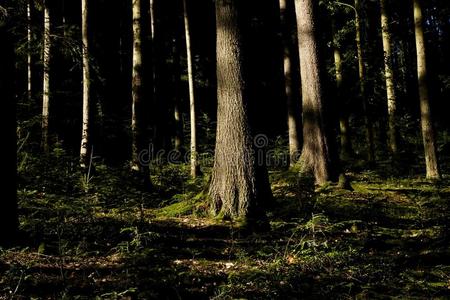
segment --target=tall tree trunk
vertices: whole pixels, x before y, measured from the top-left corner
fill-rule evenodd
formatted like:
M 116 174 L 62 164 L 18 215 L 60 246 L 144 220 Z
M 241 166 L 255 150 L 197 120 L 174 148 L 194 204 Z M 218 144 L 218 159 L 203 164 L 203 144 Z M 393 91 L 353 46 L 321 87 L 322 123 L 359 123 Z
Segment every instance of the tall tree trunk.
M 87 0 L 81 0 L 82 26 L 82 55 L 83 65 L 82 69 L 83 77 L 83 107 L 82 130 L 81 140 L 80 155 L 80 164 L 82 168 L 86 168 L 89 162 L 89 125 L 90 103 L 90 75 L 89 52 L 88 29 L 88 5 Z
M 316 39 L 316 22 L 313 5 L 313 0 L 296 0 L 295 5 L 298 33 L 300 63 L 302 94 L 303 118 L 303 148 L 301 158 L 302 166 L 304 171 L 312 171 L 315 177 L 316 183 L 321 185 L 328 181 L 330 176 L 330 160 L 327 139 L 324 127 L 323 116 L 323 99 L 322 80 L 320 74 L 318 47 Z
M 370 119 L 368 113 L 368 108 L 365 82 L 366 80 L 366 71 L 363 54 L 362 41 L 362 34 L 361 5 L 360 0 L 355 0 L 355 15 L 356 35 L 356 39 L 358 62 L 358 69 L 360 89 L 360 94 L 362 102 L 362 107 L 365 126 L 365 131 L 367 146 L 367 158 L 369 163 L 372 164 L 375 162 L 375 153 L 374 140 L 373 127 Z
M 339 102 L 340 102 L 341 110 L 339 116 L 339 125 L 340 133 L 339 131 L 340 143 L 340 158 L 344 160 L 349 158 L 351 154 L 352 150 L 350 136 L 350 130 L 348 116 L 347 105 L 344 100 L 343 95 L 342 86 L 343 82 L 342 59 L 340 46 L 337 39 L 337 32 L 334 18 L 332 21 L 332 32 L 333 38 L 334 56 L 335 70 L 336 84 Z
M 293 80 L 292 76 L 294 65 L 293 55 L 295 55 L 293 49 L 292 34 L 293 21 L 287 6 L 288 4 L 293 4 L 293 2 L 286 3 L 292 0 L 279 0 L 280 10 L 280 19 L 282 32 L 284 68 L 285 93 L 287 104 L 287 111 L 289 147 L 290 166 L 293 166 L 298 160 L 300 153 L 300 142 L 301 134 L 300 130 L 301 126 L 300 113 L 300 101 L 296 102 L 297 100 L 294 94 L 294 90 L 298 87 Z
M 387 98 L 388 118 L 388 142 L 390 150 L 393 155 L 396 155 L 398 150 L 396 116 L 396 109 L 397 103 L 395 91 L 394 77 L 392 65 L 392 53 L 391 34 L 389 26 L 389 19 L 387 14 L 386 5 L 386 0 L 380 0 L 381 16 L 381 24 L 383 45 L 384 55 L 385 75 L 386 87 Z
M 133 22 L 132 26 L 133 30 L 133 45 L 132 68 L 132 116 L 131 120 L 132 140 L 132 163 L 131 167 L 133 171 L 139 172 L 143 169 L 141 164 L 139 155 L 141 150 L 141 145 L 140 141 L 142 133 L 141 131 L 140 108 L 142 104 L 142 77 L 143 73 L 142 66 L 142 34 L 141 21 L 142 23 L 141 14 L 141 0 L 132 0 L 132 14 Z
M 181 69 L 179 47 L 179 40 L 176 36 L 173 43 L 173 56 L 174 60 L 173 65 L 173 74 L 174 80 L 173 78 L 174 88 L 174 127 L 175 125 L 174 146 L 175 150 L 182 152 L 183 150 L 183 121 L 181 107 L 181 97 L 180 92 L 181 80 Z
M 421 4 L 420 0 L 413 0 L 414 6 L 414 14 L 415 34 L 417 57 L 417 64 L 418 82 L 420 102 L 421 120 L 421 125 L 424 148 L 426 167 L 426 177 L 430 179 L 436 179 L 440 178 L 439 166 L 438 164 L 434 129 L 432 121 L 427 81 L 426 54 L 423 27 L 423 21 Z
M 187 54 L 188 79 L 189 87 L 190 118 L 190 128 L 191 136 L 190 145 L 191 175 L 194 179 L 198 175 L 199 171 L 199 167 L 197 153 L 196 123 L 195 97 L 194 90 L 194 82 L 193 65 L 191 43 L 191 41 L 188 12 L 187 9 L 186 0 L 183 0 L 184 25 L 185 29 L 186 52 Z
M 41 128 L 42 130 L 42 134 L 41 147 L 46 154 L 49 150 L 49 143 L 48 139 L 49 129 L 49 118 L 50 96 L 50 69 L 51 51 L 50 24 L 49 0 L 44 0 L 44 26 L 43 49 L 43 87 L 42 120 Z
M 155 52 L 155 46 L 156 48 L 155 41 L 155 22 L 156 24 L 155 15 L 155 8 L 154 1 L 156 0 L 149 0 L 149 8 L 150 26 L 151 52 L 152 61 L 151 62 L 152 79 L 152 99 L 155 99 L 156 91 L 156 70 L 155 65 L 156 67 L 155 60 L 156 57 Z
M 31 40 L 32 36 L 31 27 L 31 0 L 27 1 L 27 94 L 28 100 L 31 100 L 32 96 L 32 65 L 31 46 Z
M 263 166 L 258 166 L 253 148 L 247 109 L 247 104 L 243 94 L 244 88 L 244 80 L 241 66 L 242 62 L 242 55 L 241 34 L 239 30 L 237 13 L 240 0 L 216 0 L 216 20 L 217 38 L 216 42 L 217 60 L 217 92 L 218 98 L 217 127 L 215 157 L 209 193 L 211 200 L 211 208 L 213 213 L 228 217 L 240 217 L 249 220 L 260 213 L 263 206 L 271 196 L 270 188 L 268 184 L 268 178 Z

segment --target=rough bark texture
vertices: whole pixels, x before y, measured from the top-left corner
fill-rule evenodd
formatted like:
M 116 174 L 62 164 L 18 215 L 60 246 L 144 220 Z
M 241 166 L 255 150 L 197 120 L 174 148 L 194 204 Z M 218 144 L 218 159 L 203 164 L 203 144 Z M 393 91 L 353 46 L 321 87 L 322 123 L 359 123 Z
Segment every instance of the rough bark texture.
M 351 154 L 352 150 L 350 136 L 350 130 L 348 118 L 347 106 L 343 98 L 342 91 L 343 78 L 341 50 L 337 38 L 337 33 L 335 23 L 332 19 L 332 29 L 333 39 L 334 55 L 335 71 L 336 83 L 338 98 L 339 103 L 341 108 L 339 114 L 339 122 L 340 152 L 340 158 L 344 160 L 349 158 Z
M 382 37 L 384 54 L 385 76 L 387 98 L 388 118 L 388 142 L 389 148 L 392 154 L 397 154 L 398 150 L 396 120 L 396 106 L 397 108 L 394 80 L 394 75 L 392 67 L 392 53 L 391 34 L 389 26 L 389 20 L 387 12 L 386 0 L 380 0 L 381 16 L 381 21 Z
M 362 44 L 362 28 L 361 11 L 361 7 L 360 0 L 355 0 L 355 15 L 356 35 L 356 39 L 358 62 L 358 69 L 360 89 L 360 95 L 361 97 L 363 114 L 365 126 L 365 133 L 367 145 L 367 159 L 370 164 L 375 163 L 375 152 L 374 141 L 373 126 L 368 114 L 367 101 L 366 89 L 365 85 L 366 75 L 366 70 L 364 60 Z
M 211 209 L 214 214 L 230 217 L 252 218 L 261 207 L 266 199 L 271 196 L 266 173 L 257 164 L 252 146 L 252 140 L 244 96 L 244 81 L 241 67 L 242 61 L 242 49 L 238 24 L 237 7 L 239 0 L 216 0 L 217 51 L 217 86 L 218 104 L 217 127 L 215 157 L 209 193 L 211 200 Z M 262 171 L 257 173 L 257 168 Z
M 141 140 L 141 121 L 139 117 L 140 111 L 140 107 L 142 104 L 143 89 L 142 84 L 142 77 L 143 73 L 142 66 L 142 34 L 141 21 L 142 23 L 141 14 L 141 0 L 132 0 L 132 14 L 133 22 L 132 26 L 133 30 L 133 44 L 132 67 L 132 113 L 131 120 L 132 142 L 132 156 L 131 167 L 133 171 L 141 172 L 143 168 L 139 156 L 142 149 Z
M 316 28 L 313 3 L 313 0 L 296 0 L 295 5 L 298 30 L 299 51 L 301 76 L 303 117 L 303 148 L 301 158 L 302 166 L 304 171 L 310 170 L 314 173 L 315 179 L 317 184 L 323 184 L 329 180 L 330 172 L 330 164 L 329 153 L 323 118 L 323 99 L 322 82 L 320 74 L 318 47 L 316 39 Z
M 43 82 L 42 117 L 42 124 L 41 122 L 42 135 L 41 146 L 44 152 L 47 153 L 49 149 L 48 135 L 49 133 L 49 118 L 50 96 L 50 68 L 51 50 L 50 27 L 50 16 L 48 0 L 44 0 L 44 26 L 43 49 Z
M 82 55 L 83 65 L 82 69 L 83 77 L 83 107 L 82 130 L 81 140 L 80 155 L 80 164 L 82 168 L 86 168 L 89 163 L 89 129 L 90 87 L 90 75 L 89 52 L 88 29 L 88 11 L 87 0 L 81 0 L 82 26 Z
M 187 9 L 186 0 L 183 0 L 184 25 L 185 29 L 185 37 L 186 45 L 187 61 L 189 92 L 190 114 L 190 132 L 191 136 L 190 145 L 191 175 L 194 179 L 198 175 L 199 171 L 199 166 L 197 156 L 197 148 L 196 125 L 196 118 L 195 99 L 194 82 L 193 65 L 191 43 L 191 41 L 188 12 Z
M 284 76 L 285 92 L 287 104 L 288 133 L 289 143 L 290 165 L 293 166 L 298 160 L 300 155 L 301 145 L 300 140 L 301 136 L 300 103 L 299 99 L 296 99 L 294 92 L 298 87 L 292 78 L 294 65 L 293 55 L 295 55 L 293 47 L 293 43 L 291 34 L 292 32 L 292 27 L 295 26 L 289 8 L 293 9 L 293 4 L 292 0 L 279 0 L 280 10 L 280 19 L 281 25 L 283 46 Z
M 417 64 L 418 82 L 420 102 L 421 120 L 421 125 L 424 148 L 426 167 L 426 177 L 430 179 L 436 179 L 440 178 L 439 166 L 437 158 L 435 136 L 432 120 L 431 113 L 427 82 L 426 54 L 423 27 L 423 20 L 420 0 L 413 0 L 414 4 L 414 14 L 415 34 L 417 57 Z

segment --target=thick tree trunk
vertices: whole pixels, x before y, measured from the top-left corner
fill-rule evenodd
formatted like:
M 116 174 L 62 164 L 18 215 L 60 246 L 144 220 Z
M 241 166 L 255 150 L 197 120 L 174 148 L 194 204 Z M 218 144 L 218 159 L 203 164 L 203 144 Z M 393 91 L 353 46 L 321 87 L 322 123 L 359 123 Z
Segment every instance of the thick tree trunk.
M 42 134 L 41 147 L 46 154 L 49 150 L 49 143 L 48 139 L 49 129 L 49 118 L 50 96 L 50 63 L 51 55 L 50 20 L 50 16 L 48 0 L 44 0 L 44 26 L 43 49 L 43 85 L 42 120 L 41 126 Z
M 387 12 L 386 0 L 380 0 L 381 16 L 381 22 L 382 36 L 384 55 L 385 74 L 386 88 L 387 97 L 388 119 L 388 142 L 390 150 L 393 155 L 397 154 L 398 149 L 396 121 L 396 108 L 397 104 L 395 90 L 394 77 L 392 65 L 392 53 L 391 34 L 389 26 L 389 20 Z
M 294 90 L 299 87 L 295 83 L 292 77 L 294 65 L 293 55 L 294 55 L 292 38 L 291 34 L 294 23 L 288 9 L 288 3 L 293 9 L 293 2 L 290 0 L 279 0 L 280 10 L 280 19 L 282 32 L 284 69 L 285 93 L 287 104 L 287 111 L 289 147 L 290 166 L 293 166 L 297 162 L 300 155 L 300 142 L 301 134 L 300 130 L 301 126 L 300 113 L 300 101 L 295 97 Z
M 439 166 L 438 164 L 434 129 L 432 121 L 429 97 L 428 92 L 427 79 L 426 56 L 423 28 L 423 20 L 420 0 L 413 0 L 414 6 L 414 14 L 415 34 L 417 57 L 417 65 L 418 81 L 420 102 L 421 120 L 421 125 L 424 148 L 426 167 L 426 177 L 430 179 L 436 179 L 440 178 Z
M 187 60 L 189 91 L 190 115 L 190 128 L 191 136 L 190 145 L 191 175 L 194 179 L 198 175 L 199 171 L 199 166 L 197 156 L 197 149 L 196 126 L 196 118 L 195 101 L 194 82 L 193 65 L 191 44 L 191 40 L 189 23 L 189 19 L 187 9 L 186 0 L 183 0 L 184 22 Z
M 367 159 L 370 164 L 373 164 L 375 161 L 375 152 L 374 141 L 373 126 L 368 114 L 367 99 L 365 82 L 366 78 L 366 71 L 363 54 L 362 41 L 362 28 L 361 11 L 361 7 L 360 0 L 355 0 L 355 15 L 356 35 L 356 39 L 358 62 L 358 69 L 360 89 L 360 94 L 362 102 L 362 106 L 365 128 L 365 133 L 367 145 Z
M 332 20 L 332 28 L 333 40 L 334 54 L 335 72 L 336 84 L 338 96 L 338 100 L 340 103 L 341 110 L 339 114 L 339 125 L 340 133 L 339 131 L 340 143 L 340 158 L 344 160 L 349 158 L 351 154 L 352 150 L 350 136 L 350 130 L 348 118 L 347 105 L 343 99 L 342 88 L 343 80 L 342 61 L 341 50 L 339 44 L 337 40 L 337 33 L 334 20 Z
M 316 28 L 313 4 L 313 0 L 295 0 L 295 6 L 298 30 L 300 65 L 302 93 L 303 117 L 303 147 L 301 159 L 303 171 L 312 171 L 315 177 L 316 183 L 321 185 L 328 181 L 330 176 L 330 161 L 328 145 L 323 120 L 323 101 L 322 80 L 320 74 L 318 47 L 316 39 Z
M 88 29 L 88 5 L 87 0 L 81 0 L 82 26 L 82 56 L 83 64 L 82 68 L 83 78 L 83 107 L 82 130 L 81 140 L 80 155 L 80 165 L 83 169 L 87 167 L 89 163 L 89 125 L 90 103 L 90 75 L 89 52 Z
M 32 96 L 32 65 L 31 46 L 31 40 L 32 36 L 31 27 L 31 0 L 27 1 L 27 96 L 29 101 L 31 100 Z
M 252 140 L 244 96 L 244 82 L 242 70 L 242 48 L 237 13 L 239 0 L 216 0 L 217 49 L 217 84 L 218 106 L 216 144 L 215 157 L 209 193 L 211 200 L 211 209 L 214 214 L 226 217 L 251 219 L 260 213 L 263 205 L 271 196 L 267 175 L 264 171 L 264 166 L 258 166 L 253 148 Z

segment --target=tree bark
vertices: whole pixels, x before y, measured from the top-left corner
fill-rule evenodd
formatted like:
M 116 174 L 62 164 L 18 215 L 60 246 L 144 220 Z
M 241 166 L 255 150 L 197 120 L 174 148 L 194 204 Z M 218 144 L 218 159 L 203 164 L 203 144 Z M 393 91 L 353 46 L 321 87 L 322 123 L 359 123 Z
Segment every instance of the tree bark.
M 186 44 L 187 62 L 188 74 L 189 92 L 190 114 L 190 126 L 191 138 L 190 143 L 191 177 L 196 178 L 199 172 L 199 168 L 197 150 L 196 123 L 195 95 L 194 86 L 193 62 L 192 58 L 191 39 L 189 23 L 189 19 L 187 9 L 186 0 L 183 0 L 183 13 L 184 17 L 185 37 Z
M 368 107 L 365 82 L 366 78 L 366 71 L 363 53 L 362 42 L 362 30 L 361 9 L 361 5 L 360 0 L 355 0 L 355 15 L 356 35 L 356 39 L 358 62 L 358 69 L 360 88 L 360 92 L 365 128 L 365 133 L 367 145 L 367 159 L 370 164 L 373 164 L 375 161 L 375 153 L 374 140 L 373 127 L 370 119 L 368 113 Z
M 349 158 L 351 154 L 352 150 L 350 136 L 350 130 L 348 116 L 347 105 L 343 99 L 342 86 L 343 82 L 342 59 L 340 46 L 337 39 L 337 32 L 335 22 L 333 18 L 332 23 L 332 28 L 333 42 L 334 52 L 335 74 L 337 91 L 338 97 L 338 101 L 340 102 L 341 110 L 339 114 L 339 125 L 340 133 L 339 131 L 340 143 L 340 158 L 344 160 Z
M 217 60 L 217 87 L 218 103 L 215 157 L 209 193 L 211 200 L 211 207 L 213 214 L 225 217 L 251 219 L 256 216 L 263 215 L 262 208 L 271 195 L 268 179 L 264 166 L 258 166 L 253 148 L 247 109 L 247 104 L 243 94 L 244 88 L 244 79 L 241 65 L 243 60 L 242 53 L 241 35 L 238 25 L 238 7 L 239 0 L 216 0 L 216 18 L 217 38 L 216 42 Z
M 181 69 L 179 47 L 179 39 L 176 37 L 173 42 L 173 56 L 174 60 L 173 67 L 174 99 L 174 132 L 174 149 L 178 151 L 183 152 L 183 122 L 181 106 L 181 97 L 180 93 L 181 83 Z
M 440 174 L 436 149 L 435 134 L 433 126 L 427 82 L 426 52 L 425 47 L 425 43 L 423 29 L 423 21 L 421 4 L 420 0 L 413 0 L 414 8 L 414 14 L 415 34 L 417 57 L 417 68 L 421 118 L 421 125 L 424 149 L 426 168 L 426 177 L 430 179 L 440 179 Z
M 298 161 L 300 154 L 300 142 L 301 134 L 300 130 L 301 126 L 300 113 L 300 101 L 296 102 L 297 100 L 294 94 L 294 90 L 299 87 L 295 83 L 292 78 L 294 65 L 293 55 L 294 55 L 292 38 L 291 34 L 294 23 L 288 9 L 288 4 L 294 4 L 288 0 L 279 0 L 280 10 L 280 18 L 282 34 L 283 50 L 283 60 L 284 62 L 283 67 L 284 75 L 285 93 L 287 104 L 287 110 L 289 149 L 290 166 L 292 166 Z
M 132 69 L 132 113 L 131 120 L 132 142 L 132 150 L 131 169 L 137 172 L 141 172 L 143 169 L 140 159 L 140 152 L 142 149 L 141 141 L 142 135 L 141 129 L 140 110 L 142 103 L 143 90 L 142 83 L 143 70 L 142 69 L 142 34 L 141 21 L 142 23 L 141 14 L 141 0 L 132 0 L 132 18 L 133 40 Z
M 44 26 L 43 49 L 43 83 L 42 124 L 41 122 L 42 135 L 41 146 L 45 154 L 49 152 L 49 143 L 48 139 L 49 129 L 49 119 L 50 97 L 50 66 L 51 54 L 50 21 L 50 16 L 48 0 L 44 0 Z
M 89 130 L 90 99 L 90 74 L 89 51 L 88 26 L 88 4 L 87 0 L 81 0 L 82 26 L 82 58 L 83 64 L 82 68 L 83 80 L 83 107 L 82 130 L 81 140 L 80 155 L 80 166 L 84 169 L 88 166 L 89 162 L 89 145 L 90 141 Z
M 32 69 L 31 44 L 32 33 L 31 30 L 31 0 L 27 1 L 27 96 L 29 101 L 31 101 L 32 95 Z
M 397 102 L 396 98 L 395 89 L 394 75 L 392 65 L 392 53 L 391 34 L 389 26 L 389 20 L 387 12 L 386 0 L 380 0 L 381 16 L 381 22 L 382 36 L 384 55 L 385 74 L 386 88 L 387 97 L 388 119 L 388 142 L 390 150 L 393 155 L 396 155 L 398 151 L 396 116 L 396 112 Z
M 298 33 L 301 79 L 302 93 L 303 119 L 303 147 L 301 159 L 303 171 L 312 171 L 317 184 L 321 185 L 328 181 L 330 176 L 330 160 L 327 139 L 324 126 L 323 115 L 323 99 L 322 80 L 320 74 L 318 47 L 316 37 L 316 29 L 314 9 L 312 0 L 296 0 L 295 5 Z

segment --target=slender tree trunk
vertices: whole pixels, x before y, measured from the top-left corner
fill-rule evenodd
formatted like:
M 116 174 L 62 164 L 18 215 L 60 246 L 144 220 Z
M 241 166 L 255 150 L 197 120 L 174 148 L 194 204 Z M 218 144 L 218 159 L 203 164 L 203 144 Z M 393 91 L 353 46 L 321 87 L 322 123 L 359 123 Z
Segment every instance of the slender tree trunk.
M 32 69 L 31 71 L 32 66 L 31 45 L 32 32 L 31 31 L 31 0 L 27 1 L 27 94 L 28 100 L 31 100 L 32 96 Z
M 133 36 L 133 45 L 132 68 L 132 116 L 131 120 L 132 140 L 132 170 L 138 172 L 142 171 L 142 166 L 140 162 L 139 153 L 141 149 L 140 141 L 141 137 L 141 121 L 139 117 L 140 112 L 139 110 L 142 104 L 142 91 L 143 93 L 142 84 L 142 50 L 141 5 L 141 0 L 132 0 Z
M 420 0 L 413 0 L 414 6 L 414 14 L 415 34 L 417 57 L 417 65 L 418 81 L 420 102 L 421 120 L 421 125 L 424 148 L 426 167 L 426 177 L 430 179 L 436 179 L 440 178 L 440 175 L 436 149 L 435 134 L 432 121 L 427 81 L 426 54 L 423 27 L 423 21 L 421 4 Z
M 90 103 L 90 75 L 89 52 L 88 29 L 88 4 L 87 0 L 81 0 L 82 26 L 82 55 L 83 65 L 82 69 L 83 77 L 83 107 L 82 130 L 81 140 L 80 155 L 80 164 L 82 168 L 86 168 L 89 163 L 89 138 L 90 140 L 89 131 L 89 125 Z
M 216 18 L 217 38 L 216 42 L 217 60 L 217 88 L 218 102 L 217 127 L 215 157 L 209 193 L 211 200 L 211 208 L 213 213 L 228 217 L 239 217 L 250 219 L 261 211 L 264 204 L 271 196 L 270 188 L 268 182 L 267 173 L 263 172 L 264 167 L 258 166 L 253 148 L 246 106 L 246 101 L 243 94 L 244 88 L 244 80 L 241 66 L 242 62 L 242 56 L 241 35 L 239 30 L 237 13 L 239 0 L 216 0 Z
M 180 82 L 181 73 L 180 54 L 178 50 L 179 46 L 179 39 L 175 38 L 173 45 L 174 69 L 173 67 L 174 85 L 174 119 L 175 127 L 174 146 L 175 150 L 182 152 L 183 150 L 183 121 L 181 107 L 181 97 L 180 92 L 181 80 Z
M 301 128 L 300 111 L 300 103 L 296 103 L 297 99 L 294 95 L 294 91 L 297 87 L 292 78 L 294 65 L 293 58 L 294 53 L 293 48 L 292 36 L 291 36 L 293 24 L 294 23 L 287 8 L 288 0 L 279 0 L 280 10 L 280 23 L 281 21 L 284 61 L 284 76 L 285 92 L 287 104 L 287 111 L 289 147 L 290 166 L 293 166 L 297 162 L 300 155 L 300 141 L 301 133 L 299 129 Z
M 392 66 L 392 53 L 391 34 L 389 26 L 389 19 L 387 14 L 386 5 L 386 0 L 380 0 L 381 16 L 381 24 L 383 45 L 384 55 L 385 75 L 386 87 L 387 98 L 388 118 L 388 142 L 390 150 L 393 155 L 397 154 L 398 149 L 396 121 L 396 108 L 397 104 L 395 91 L 394 76 Z
M 361 5 L 360 0 L 355 0 L 355 15 L 356 35 L 356 39 L 358 62 L 358 69 L 360 88 L 360 95 L 362 99 L 362 106 L 364 118 L 366 140 L 368 149 L 367 150 L 367 158 L 369 163 L 372 164 L 375 162 L 375 153 L 374 140 L 373 127 L 370 119 L 368 113 L 368 108 L 365 82 L 366 78 L 366 71 L 363 54 L 362 41 L 362 30 L 361 9 Z
M 41 147 L 46 154 L 49 150 L 49 143 L 48 139 L 49 129 L 49 118 L 50 96 L 50 65 L 51 55 L 50 20 L 50 16 L 48 0 L 44 0 L 44 26 L 43 49 L 43 94 L 42 117 L 42 122 L 41 126 L 42 130 L 42 134 Z
M 154 1 L 156 0 L 149 0 L 149 6 L 150 26 L 151 52 L 152 62 L 151 66 L 152 70 L 152 99 L 155 99 L 156 95 L 156 70 L 155 65 L 156 67 L 155 60 L 156 55 L 155 34 L 155 22 L 156 24 L 155 15 L 155 8 Z
M 189 19 L 187 9 L 186 0 L 183 0 L 184 23 L 187 58 L 188 75 L 189 91 L 190 115 L 190 125 L 191 139 L 190 143 L 191 165 L 191 175 L 194 179 L 198 175 L 199 167 L 197 153 L 196 123 L 195 97 L 194 90 L 194 82 L 193 65 L 191 44 L 191 40 L 189 23 Z
M 66 0 L 61 0 L 62 2 L 62 23 L 63 37 L 67 37 L 68 35 L 67 30 L 68 28 L 67 29 L 66 13 L 67 15 L 66 8 Z
M 340 103 L 341 109 L 339 116 L 340 142 L 340 158 L 344 160 L 349 158 L 351 154 L 352 150 L 350 136 L 350 130 L 348 117 L 347 106 L 343 98 L 342 90 L 343 78 L 342 63 L 341 50 L 337 38 L 337 33 L 334 18 L 332 21 L 332 27 L 333 41 L 334 53 L 335 73 L 337 90 L 338 94 L 338 98 Z
M 295 0 L 295 6 L 298 30 L 300 65 L 302 93 L 303 117 L 303 147 L 301 159 L 303 171 L 312 171 L 315 177 L 316 183 L 321 185 L 328 181 L 330 176 L 330 161 L 328 145 L 323 120 L 323 99 L 322 82 L 320 74 L 318 47 L 316 39 L 316 25 L 313 4 L 313 0 Z

